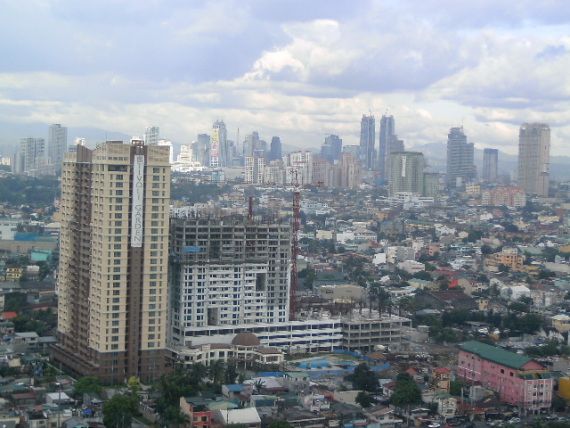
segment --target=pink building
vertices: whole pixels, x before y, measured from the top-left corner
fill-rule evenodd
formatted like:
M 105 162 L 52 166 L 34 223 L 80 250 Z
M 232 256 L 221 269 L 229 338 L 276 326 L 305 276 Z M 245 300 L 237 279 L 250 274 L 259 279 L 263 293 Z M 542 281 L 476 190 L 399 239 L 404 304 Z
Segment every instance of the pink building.
M 457 375 L 470 383 L 477 383 L 498 393 L 502 401 L 519 407 L 528 411 L 535 411 L 545 408 L 550 408 L 552 399 L 554 381 L 550 373 L 541 365 L 529 357 L 508 351 L 498 347 L 475 341 L 469 341 L 459 345 L 461 349 L 458 358 Z

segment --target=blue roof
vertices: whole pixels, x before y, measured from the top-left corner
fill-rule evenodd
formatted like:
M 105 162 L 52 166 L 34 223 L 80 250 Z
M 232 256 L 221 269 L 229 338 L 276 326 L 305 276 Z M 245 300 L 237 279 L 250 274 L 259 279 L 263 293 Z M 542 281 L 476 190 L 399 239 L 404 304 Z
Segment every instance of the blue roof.
M 243 384 L 229 384 L 224 386 L 231 392 L 239 392 L 243 391 L 245 387 L 244 386 Z
M 259 377 L 282 377 L 284 376 L 284 372 L 279 371 L 275 371 L 271 372 L 272 371 L 267 371 L 265 372 L 258 372 L 257 375 Z

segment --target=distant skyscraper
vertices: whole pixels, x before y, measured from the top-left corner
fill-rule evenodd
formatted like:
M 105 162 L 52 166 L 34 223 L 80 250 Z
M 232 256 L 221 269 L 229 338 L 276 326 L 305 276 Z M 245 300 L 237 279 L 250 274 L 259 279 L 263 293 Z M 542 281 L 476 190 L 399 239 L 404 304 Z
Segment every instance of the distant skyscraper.
M 246 135 L 246 136 L 243 147 L 243 156 L 245 157 L 249 156 L 253 156 L 255 151 L 259 148 L 259 141 L 260 141 L 258 132 L 255 131 L 250 134 Z
M 321 148 L 321 156 L 330 162 L 340 161 L 342 150 L 342 139 L 337 135 L 332 134 L 326 137 L 325 136 L 325 141 Z
M 424 192 L 424 178 L 425 160 L 422 152 L 399 152 L 390 154 L 390 170 L 391 174 L 390 181 L 390 194 L 393 195 L 397 193 L 404 192 L 412 193 L 421 196 Z
M 519 138 L 518 177 L 518 183 L 520 187 L 524 189 L 526 193 L 542 196 L 548 196 L 550 161 L 550 129 L 547 124 L 537 123 L 525 123 L 520 127 Z
M 348 152 L 343 152 L 341 156 L 340 165 L 340 181 L 339 186 L 343 188 L 351 188 L 356 189 L 360 184 L 360 178 L 361 168 L 359 164 L 358 159 Z
M 192 143 L 192 160 L 199 163 L 203 166 L 210 166 L 210 136 L 207 134 L 198 134 L 197 140 Z
M 271 138 L 269 157 L 269 161 L 278 160 L 282 159 L 282 144 L 279 136 L 275 136 Z
M 441 175 L 439 173 L 431 172 L 424 172 L 424 183 L 423 196 L 428 197 L 437 197 L 440 193 L 440 179 Z
M 144 141 L 146 145 L 156 145 L 158 144 L 159 136 L 159 127 L 157 126 L 146 127 L 144 138 Z
M 483 181 L 489 182 L 493 183 L 497 181 L 498 175 L 498 149 L 486 148 L 485 147 L 483 155 L 483 164 L 482 177 Z
M 53 167 L 57 175 L 61 172 L 64 155 L 67 150 L 67 128 L 63 127 L 59 124 L 54 124 L 49 127 L 48 134 L 48 156 L 49 162 Z
M 67 154 L 64 160 L 60 210 L 61 218 L 60 250 L 58 284 L 58 343 L 51 351 L 56 362 L 81 376 L 92 375 L 107 383 L 122 382 L 133 375 L 149 383 L 160 376 L 164 367 L 164 350 L 166 346 L 168 303 L 168 259 L 170 176 L 169 154 L 166 147 L 144 145 L 142 140 L 133 140 L 130 145 L 119 142 L 105 142 L 92 151 L 84 146 L 76 146 L 76 152 Z
M 210 165 L 213 167 L 223 167 L 228 166 L 230 157 L 227 139 L 227 131 L 225 123 L 222 120 L 214 122 L 211 139 Z
M 375 142 L 375 120 L 373 115 L 367 116 L 363 114 L 361 121 L 360 150 L 363 167 L 368 170 L 373 170 L 375 167 L 375 150 L 374 146 Z
M 474 163 L 474 147 L 473 143 L 467 143 L 467 138 L 463 131 L 463 127 L 452 127 L 448 135 L 447 148 L 447 183 L 449 188 L 454 188 L 472 180 L 476 177 L 476 169 Z
M 13 167 L 13 172 L 17 174 L 23 174 L 35 176 L 42 175 L 53 174 L 53 168 L 50 170 L 46 168 L 47 161 L 45 141 L 43 138 L 25 138 L 20 140 L 20 144 Z
M 358 145 L 344 145 L 342 149 L 343 153 L 348 153 L 352 155 L 355 159 L 359 159 L 361 158 L 360 153 L 360 146 Z
M 388 171 L 390 162 L 390 153 L 394 151 L 402 151 L 400 150 L 391 150 L 392 140 L 396 139 L 395 128 L 395 121 L 393 116 L 382 115 L 380 124 L 379 145 L 378 168 L 381 178 L 385 179 L 389 179 L 390 176 Z
M 245 183 L 250 184 L 260 184 L 263 182 L 265 163 L 265 158 L 262 156 L 246 156 L 244 160 L 244 179 Z

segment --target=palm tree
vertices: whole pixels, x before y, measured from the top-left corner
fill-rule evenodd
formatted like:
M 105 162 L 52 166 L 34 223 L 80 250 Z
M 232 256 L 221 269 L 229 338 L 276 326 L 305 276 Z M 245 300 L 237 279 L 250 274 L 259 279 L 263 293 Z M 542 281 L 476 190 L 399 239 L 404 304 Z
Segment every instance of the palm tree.
M 379 283 L 374 283 L 370 289 L 370 294 L 371 300 L 376 300 L 377 306 L 380 317 L 383 311 L 388 307 L 389 308 L 389 312 L 391 315 L 391 308 L 392 304 L 391 302 L 390 295 Z
M 265 385 L 265 382 L 261 379 L 257 379 L 254 383 L 253 385 L 254 389 L 257 393 L 260 393 L 262 389 Z
M 190 369 L 189 378 L 191 385 L 198 387 L 202 383 L 204 378 L 208 375 L 208 368 L 204 364 L 200 363 L 194 363 Z
M 226 368 L 223 360 L 214 360 L 208 368 L 208 374 L 210 378 L 214 384 L 221 384 L 224 380 L 225 372 Z

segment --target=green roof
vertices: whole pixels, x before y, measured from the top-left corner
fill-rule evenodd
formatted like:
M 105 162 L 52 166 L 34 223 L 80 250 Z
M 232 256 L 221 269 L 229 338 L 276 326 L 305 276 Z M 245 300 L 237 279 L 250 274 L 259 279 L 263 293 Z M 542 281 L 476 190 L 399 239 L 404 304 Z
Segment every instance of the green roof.
M 484 359 L 515 369 L 520 369 L 529 362 L 532 361 L 532 358 L 509 351 L 477 341 L 470 341 L 459 344 L 459 347 L 463 350 L 475 354 Z

